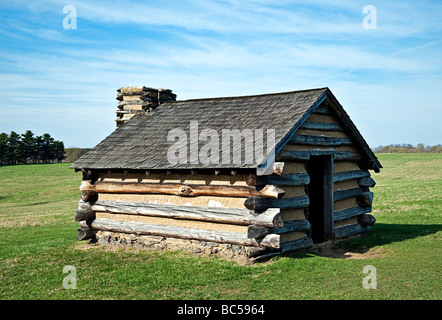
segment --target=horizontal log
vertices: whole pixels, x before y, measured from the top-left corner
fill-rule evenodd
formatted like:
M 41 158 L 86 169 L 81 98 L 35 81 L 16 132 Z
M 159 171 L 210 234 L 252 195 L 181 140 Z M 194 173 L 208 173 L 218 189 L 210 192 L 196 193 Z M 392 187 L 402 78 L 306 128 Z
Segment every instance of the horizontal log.
M 310 176 L 306 173 L 298 173 L 296 174 L 289 174 L 278 176 L 266 175 L 268 176 L 259 176 L 252 174 L 249 175 L 246 182 L 250 186 L 269 185 L 288 186 L 307 185 L 310 181 Z
M 370 177 L 370 172 L 363 170 L 351 170 L 353 171 L 348 171 L 336 173 L 333 174 L 333 182 L 338 182 L 353 179 L 368 177 Z
M 376 183 L 371 177 L 368 177 L 364 178 L 358 179 L 358 182 L 359 186 L 364 187 L 373 187 L 377 184 Z
M 332 137 L 322 136 L 306 135 L 302 135 L 294 134 L 288 143 L 291 144 L 309 145 L 322 146 L 341 146 L 350 145 L 353 143 L 351 139 L 347 137 Z
M 305 160 L 309 160 L 310 156 L 314 156 L 333 155 L 335 161 L 355 161 L 360 159 L 361 157 L 359 153 L 343 151 L 327 150 L 321 150 L 314 149 L 310 150 L 301 150 L 297 151 L 293 150 L 285 150 L 280 152 L 276 157 L 277 161 L 290 161 Z
M 359 206 L 364 207 L 370 207 L 372 206 L 373 198 L 373 192 L 363 192 L 363 193 L 357 196 L 356 199 L 357 202 Z
M 364 208 L 357 206 L 359 207 L 355 207 L 336 211 L 333 214 L 333 221 L 338 222 L 352 218 L 372 211 L 372 207 L 364 207 Z
M 136 214 L 150 216 L 204 221 L 243 225 L 255 225 L 267 227 L 280 227 L 284 226 L 279 209 L 271 208 L 259 213 L 245 209 L 235 208 L 210 207 L 194 206 L 188 206 L 169 204 L 161 204 L 141 202 L 133 202 L 109 201 L 97 201 L 92 207 L 93 210 L 111 213 Z
M 221 243 L 238 244 L 238 245 L 262 247 L 279 248 L 280 244 L 280 235 L 269 234 L 261 238 L 248 238 L 246 234 L 230 232 L 207 230 L 192 228 L 186 228 L 173 226 L 133 222 L 126 222 L 118 221 L 102 218 L 97 218 L 90 223 L 92 229 L 99 230 L 141 235 L 157 235 L 167 237 L 186 239 L 192 240 L 211 241 Z M 85 220 L 79 223 L 81 224 L 85 224 Z
M 314 122 L 306 122 L 299 128 L 302 129 L 312 130 L 327 131 L 345 131 L 345 129 L 338 123 L 334 123 Z
M 333 197 L 334 201 L 337 201 L 349 198 L 356 197 L 364 192 L 364 189 L 362 188 L 351 188 L 353 189 L 348 189 L 336 191 L 333 193 Z
M 273 185 L 268 185 L 258 190 L 254 187 L 248 186 L 236 186 L 214 185 L 194 185 L 167 183 L 146 183 L 124 182 L 114 182 L 98 181 L 94 184 L 91 184 L 83 180 L 80 186 L 80 190 L 85 191 L 93 191 L 99 193 L 135 193 L 158 194 L 166 194 L 186 197 L 207 196 L 218 196 L 241 197 L 258 196 L 278 199 L 283 197 L 286 192 L 282 189 Z
M 291 232 L 305 232 L 309 230 L 311 226 L 308 220 L 304 219 L 300 219 L 298 220 L 292 220 L 284 221 L 284 226 L 281 228 L 271 228 L 269 229 L 269 233 L 279 234 Z
M 284 242 L 280 244 L 281 249 L 277 250 L 273 249 L 255 248 L 248 248 L 247 253 L 250 261 L 255 262 L 270 258 L 287 252 L 300 250 L 307 249 L 315 245 L 310 237 L 304 237 L 296 240 Z
M 358 217 L 358 222 L 363 226 L 371 226 L 375 223 L 376 219 L 370 214 L 363 214 L 359 216 Z
M 79 221 L 88 220 L 95 217 L 96 216 L 95 211 L 94 211 L 90 209 L 79 209 L 75 210 L 75 221 Z
M 314 244 L 311 238 L 309 237 L 305 237 L 303 238 L 302 238 L 291 241 L 284 242 L 280 244 L 280 248 L 282 253 L 289 252 L 287 251 L 292 251 L 309 248 L 313 246 Z
M 98 230 L 95 230 L 86 225 L 82 225 L 81 227 L 77 229 L 77 240 L 79 241 L 86 240 L 94 238 L 97 231 Z
M 78 205 L 78 209 L 83 210 L 88 210 L 88 209 L 90 210 L 92 206 L 92 204 L 88 202 L 84 202 L 83 200 L 79 200 Z
M 358 224 L 346 225 L 340 227 L 334 228 L 334 232 L 335 238 L 342 238 L 362 233 L 371 230 L 371 226 L 362 226 L 361 224 L 357 223 Z
M 332 115 L 331 111 L 326 107 L 324 106 L 319 106 L 319 107 L 315 109 L 313 113 L 317 114 L 326 115 Z
M 244 203 L 245 207 L 249 209 L 258 211 L 265 210 L 269 208 L 278 208 L 286 210 L 307 207 L 309 204 L 309 199 L 307 195 L 302 196 L 288 198 L 278 199 L 265 199 L 258 197 L 253 196 L 248 198 Z

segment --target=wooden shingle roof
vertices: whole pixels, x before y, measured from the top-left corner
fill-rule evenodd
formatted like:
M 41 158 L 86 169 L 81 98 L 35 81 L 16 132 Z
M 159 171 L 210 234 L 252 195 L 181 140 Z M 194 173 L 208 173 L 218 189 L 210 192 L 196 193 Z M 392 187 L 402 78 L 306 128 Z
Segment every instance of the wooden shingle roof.
M 208 129 L 215 129 L 221 138 L 222 129 L 238 130 L 251 129 L 275 130 L 276 153 L 283 147 L 290 137 L 317 107 L 327 98 L 327 94 L 332 94 L 328 88 L 314 89 L 273 94 L 205 99 L 186 100 L 164 103 L 153 112 L 134 116 L 131 120 L 116 130 L 73 164 L 70 168 L 81 169 L 142 169 L 146 170 L 163 169 L 206 169 L 239 168 L 257 168 L 259 163 L 236 165 L 219 163 L 205 164 L 200 162 L 196 164 L 186 163 L 171 164 L 168 160 L 167 155 L 168 150 L 174 142 L 167 141 L 168 132 L 173 129 L 181 129 L 189 134 L 189 126 L 191 121 L 197 121 L 199 130 Z

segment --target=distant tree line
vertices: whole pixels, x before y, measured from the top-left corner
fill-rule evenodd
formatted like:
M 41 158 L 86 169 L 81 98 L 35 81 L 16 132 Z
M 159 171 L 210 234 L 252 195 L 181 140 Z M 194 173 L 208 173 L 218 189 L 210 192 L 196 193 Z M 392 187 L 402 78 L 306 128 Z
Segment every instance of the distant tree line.
M 19 134 L 13 131 L 9 135 L 5 133 L 0 133 L 0 165 L 10 165 L 36 163 L 62 162 L 65 156 L 64 142 L 56 140 L 47 133 L 46 133 L 41 136 L 35 136 L 33 132 L 28 130 L 23 134 Z
M 65 157 L 66 157 L 63 162 L 74 162 L 78 159 L 84 154 L 90 150 L 90 148 L 81 148 L 74 147 L 70 148 L 66 148 L 65 151 Z
M 383 146 L 377 146 L 379 147 L 372 149 L 376 153 L 442 153 L 442 145 L 440 144 L 435 145 L 431 146 L 425 146 L 425 145 L 421 143 L 416 146 L 414 146 L 410 144 L 394 144 Z

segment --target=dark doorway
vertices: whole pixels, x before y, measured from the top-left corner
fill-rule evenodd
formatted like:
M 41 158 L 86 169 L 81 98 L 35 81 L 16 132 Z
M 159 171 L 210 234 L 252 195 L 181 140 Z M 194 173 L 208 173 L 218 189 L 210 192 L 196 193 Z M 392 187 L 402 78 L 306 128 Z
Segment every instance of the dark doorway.
M 308 193 L 310 204 L 309 203 L 308 219 L 311 225 L 311 236 L 314 243 L 324 242 L 333 238 L 333 157 L 331 156 L 312 156 L 307 164 L 307 171 L 310 176 L 310 182 L 308 186 Z

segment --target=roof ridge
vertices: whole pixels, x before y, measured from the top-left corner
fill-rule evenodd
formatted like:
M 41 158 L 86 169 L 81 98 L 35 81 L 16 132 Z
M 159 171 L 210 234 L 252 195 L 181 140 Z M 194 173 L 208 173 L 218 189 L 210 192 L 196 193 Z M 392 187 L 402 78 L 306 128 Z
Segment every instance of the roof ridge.
M 328 90 L 330 89 L 327 87 L 322 87 L 320 88 L 306 89 L 291 91 L 286 92 L 270 93 L 252 95 L 236 96 L 217 97 L 207 98 L 195 98 L 182 100 L 170 101 L 165 101 L 161 104 L 169 103 L 168 104 L 187 102 L 198 101 L 221 100 L 227 100 L 231 99 L 246 98 L 261 97 L 270 96 L 283 95 L 313 91 Z

